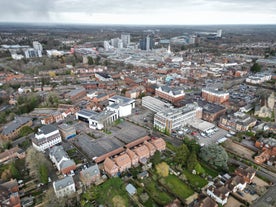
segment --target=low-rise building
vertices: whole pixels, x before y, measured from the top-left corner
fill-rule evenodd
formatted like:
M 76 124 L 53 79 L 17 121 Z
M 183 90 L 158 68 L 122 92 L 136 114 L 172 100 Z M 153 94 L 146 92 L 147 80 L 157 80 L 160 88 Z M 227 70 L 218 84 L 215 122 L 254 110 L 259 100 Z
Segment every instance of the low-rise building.
M 131 115 L 132 111 L 135 107 L 135 100 L 133 99 L 128 98 L 121 96 L 120 96 L 117 95 L 110 98 L 109 99 L 109 106 L 107 106 L 107 110 L 114 111 L 118 116 L 119 117 L 125 117 L 129 115 Z
M 160 151 L 160 152 L 165 150 L 166 148 L 166 141 L 165 143 L 164 139 L 160 138 L 154 138 L 149 142 L 153 144 L 153 145 L 156 149 L 156 150 Z
M 122 154 L 114 157 L 116 158 L 113 159 L 116 164 L 119 168 L 119 172 L 122 172 L 130 168 L 131 168 L 131 162 L 132 164 L 130 157 L 129 158 L 128 154 L 124 153 L 125 154 Z
M 0 163 L 8 162 L 9 161 L 15 158 L 17 158 L 21 159 L 25 158 L 25 152 L 21 149 L 19 147 L 15 147 L 10 149 L 3 151 L 5 152 L 0 153 Z
M 144 144 L 148 149 L 151 157 L 152 156 L 153 156 L 156 151 L 156 149 L 154 145 L 147 141 L 145 141 Z
M 214 184 L 208 187 L 207 190 L 207 195 L 208 195 L 218 203 L 222 205 L 225 205 L 227 203 L 229 194 L 230 194 L 230 190 L 225 186 L 221 184 L 217 183 L 219 184 Z
M 67 140 L 76 136 L 76 130 L 74 126 L 66 124 L 62 124 L 58 126 L 58 128 L 62 137 L 62 138 Z
M 272 75 L 270 74 L 261 73 L 257 73 L 257 74 L 250 76 L 247 78 L 246 77 L 246 82 L 252 84 L 260 84 L 267 81 L 271 80 Z
M 21 207 L 21 205 L 19 193 L 19 189 L 17 181 L 13 179 L 9 181 L 4 183 L 0 184 L 0 206 L 7 207 Z
M 137 155 L 139 159 L 139 162 L 142 162 L 140 163 L 145 164 L 150 156 L 150 154 L 149 149 L 144 145 L 140 145 L 142 146 L 135 147 L 133 150 Z
M 89 124 L 89 127 L 93 129 L 97 129 L 100 130 L 107 126 L 111 125 L 112 123 L 118 119 L 118 115 L 116 112 L 110 111 L 95 112 L 95 111 L 83 109 L 76 113 L 76 119 L 83 121 Z
M 237 190 L 242 191 L 245 189 L 247 183 L 246 183 L 244 178 L 242 176 L 236 175 L 235 177 L 231 178 L 227 184 L 229 190 L 233 191 L 231 192 L 236 192 Z
M 114 161 L 107 157 L 104 162 L 103 165 L 104 165 L 104 169 L 107 174 L 111 176 L 113 176 L 117 175 L 118 171 L 119 173 L 119 168 L 115 163 Z
M 194 207 L 218 207 L 218 205 L 214 200 L 207 196 L 208 197 L 203 198 L 205 199 L 201 199 L 197 202 L 199 203 L 196 203 Z
M 225 102 L 229 100 L 229 93 L 227 92 L 221 91 L 217 89 L 209 88 L 203 88 L 202 91 L 202 98 L 209 102 L 215 103 L 219 103 L 220 104 Z
M 54 191 L 56 195 L 58 198 L 62 197 L 69 196 L 76 192 L 75 183 L 72 177 L 71 176 L 67 176 L 57 181 L 54 181 L 53 184 Z
M 173 108 L 173 106 L 169 103 L 167 103 L 156 98 L 150 96 L 146 96 L 142 98 L 142 106 L 156 113 L 160 111 L 161 111 L 165 110 L 169 108 Z
M 99 180 L 101 176 L 99 168 L 97 164 L 96 164 L 92 166 L 91 166 L 86 169 L 81 170 L 80 173 L 80 179 L 84 185 L 89 186 L 94 183 L 98 180 Z
M 32 144 L 35 149 L 39 151 L 44 151 L 57 144 L 62 142 L 61 136 L 57 127 L 53 125 L 45 125 L 38 129 L 38 133 L 36 133 L 34 138 L 32 140 Z
M 132 166 L 137 166 L 139 162 L 139 157 L 135 154 L 137 153 L 135 153 L 131 150 L 127 148 L 126 152 L 128 155 L 130 157 Z
M 175 108 L 169 109 L 162 111 L 159 112 L 154 115 L 154 127 L 161 131 L 164 131 L 170 133 L 174 130 L 186 125 L 192 120 L 196 118 L 202 119 L 202 108 L 198 106 L 199 105 L 195 103 L 193 104 L 187 104 L 186 106 L 179 108 Z
M 14 139 L 18 137 L 21 128 L 23 128 L 25 126 L 32 126 L 33 123 L 31 118 L 27 117 L 15 117 L 15 119 L 4 126 L 2 131 L 0 135 L 0 139 L 4 141 L 6 141 Z
M 246 114 L 241 112 L 237 112 L 232 115 L 224 116 L 220 117 L 219 126 L 227 130 L 237 131 L 237 132 L 241 131 L 245 131 L 249 130 L 249 128 L 253 127 L 256 125 L 257 119 L 253 118 Z
M 250 167 L 240 167 L 235 170 L 235 174 L 240 176 L 243 177 L 246 183 L 251 183 L 253 180 L 256 173 L 256 170 L 254 168 Z
M 213 122 L 219 119 L 219 117 L 226 113 L 226 108 L 220 105 L 201 100 L 198 100 L 197 102 L 200 107 L 202 107 L 202 119 L 209 122 Z
M 73 90 L 66 94 L 65 93 L 65 98 L 68 99 L 72 100 L 70 101 L 75 101 L 80 99 L 86 96 L 86 89 L 82 87 L 80 88 L 78 88 Z
M 155 89 L 155 94 L 159 97 L 172 103 L 175 103 L 184 99 L 185 95 L 184 90 L 180 88 L 172 88 L 168 86 L 162 86 Z
M 59 171 L 63 174 L 67 174 L 71 172 L 71 170 L 75 170 L 76 168 L 76 163 L 72 160 L 70 159 L 68 155 L 64 150 L 62 146 L 53 146 L 49 151 L 49 156 L 52 162 L 54 163 L 58 170 Z

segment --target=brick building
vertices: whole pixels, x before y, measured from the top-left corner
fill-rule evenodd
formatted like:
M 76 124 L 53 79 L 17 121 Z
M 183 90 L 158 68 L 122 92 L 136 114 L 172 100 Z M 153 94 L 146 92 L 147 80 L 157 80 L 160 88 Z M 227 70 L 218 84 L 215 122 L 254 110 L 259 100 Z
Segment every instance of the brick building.
M 184 90 L 179 88 L 173 88 L 166 86 L 162 86 L 155 89 L 155 95 L 159 97 L 172 103 L 175 103 L 184 99 L 185 95 Z
M 229 93 L 227 92 L 221 91 L 217 89 L 207 88 L 203 88 L 202 91 L 202 98 L 209 102 L 216 103 L 220 103 L 220 104 L 228 101 L 229 99 Z

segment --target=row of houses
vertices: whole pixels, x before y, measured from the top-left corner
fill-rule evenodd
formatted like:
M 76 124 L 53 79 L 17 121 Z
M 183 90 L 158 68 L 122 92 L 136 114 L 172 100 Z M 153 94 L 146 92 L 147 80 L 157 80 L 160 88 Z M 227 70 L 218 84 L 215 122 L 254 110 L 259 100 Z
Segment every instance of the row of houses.
M 166 145 L 165 141 L 161 138 L 154 138 L 149 141 L 144 141 L 144 143 L 134 147 L 130 149 L 128 148 L 123 152 L 122 152 L 118 155 L 116 155 L 112 158 L 107 157 L 104 162 L 104 169 L 106 173 L 110 176 L 114 176 L 120 173 L 125 171 L 133 166 L 137 166 L 139 162 L 143 164 L 145 164 L 150 157 L 153 156 L 156 151 L 161 151 L 165 150 L 166 146 Z

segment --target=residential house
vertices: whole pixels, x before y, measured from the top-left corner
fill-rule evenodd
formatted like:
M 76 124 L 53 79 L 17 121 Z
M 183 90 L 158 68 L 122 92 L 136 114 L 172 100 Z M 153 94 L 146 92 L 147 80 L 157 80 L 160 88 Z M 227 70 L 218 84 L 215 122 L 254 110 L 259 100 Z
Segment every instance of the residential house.
M 160 151 L 160 152 L 165 150 L 166 148 L 166 142 L 161 138 L 154 138 L 150 140 L 150 143 L 154 144 L 153 145 L 156 149 L 156 150 Z
M 58 198 L 62 197 L 69 196 L 75 192 L 76 192 L 75 184 L 73 178 L 74 177 L 68 176 L 65 177 L 57 181 L 54 181 L 53 184 L 54 191 L 56 195 Z
M 209 197 L 205 197 L 204 199 L 200 199 L 194 206 L 195 207 L 218 207 L 218 205 L 214 200 Z
M 222 205 L 225 205 L 227 202 L 230 191 L 227 187 L 219 183 L 218 183 L 210 185 L 207 189 L 207 195 L 208 195 L 218 203 Z
M 6 141 L 14 139 L 18 137 L 19 135 L 20 129 L 24 127 L 25 126 L 32 126 L 33 123 L 31 118 L 27 117 L 15 117 L 15 119 L 4 126 L 2 131 L 0 135 L 0 139 L 4 141 Z
M 151 157 L 152 156 L 153 156 L 156 150 L 155 146 L 149 142 L 147 141 L 145 141 L 144 144 L 148 149 Z
M 227 184 L 226 185 L 228 186 L 229 190 L 233 191 L 231 192 L 236 192 L 237 190 L 242 191 L 245 189 L 247 183 L 246 183 L 244 178 L 242 176 L 236 175 L 235 177 L 231 178 Z
M 130 158 L 131 160 L 131 165 L 133 166 L 137 166 L 139 161 L 139 157 L 131 150 L 127 148 L 126 151 L 126 152 Z
M 130 168 L 131 168 L 131 160 L 129 156 L 127 156 L 129 155 L 125 153 L 117 156 L 115 156 L 115 158 L 113 159 L 116 164 L 119 168 L 119 172 L 122 172 Z
M 19 189 L 17 181 L 13 179 L 9 181 L 4 183 L 0 184 L 0 206 L 7 207 L 21 207 L 21 205 L 19 193 Z
M 0 153 L 0 163 L 3 163 L 15 158 L 17 158 L 21 159 L 25 158 L 25 152 L 23 150 L 18 147 L 13 147 L 13 148 L 3 151 L 5 152 Z
M 235 170 L 235 174 L 240 176 L 243 177 L 246 183 L 251 183 L 256 173 L 256 170 L 254 168 L 250 167 L 240 167 Z
M 76 165 L 74 161 L 70 159 L 68 155 L 64 150 L 62 146 L 53 146 L 49 151 L 49 156 L 52 162 L 54 163 L 58 170 L 59 171 L 63 174 L 67 174 L 71 172 L 71 170 L 75 170 L 76 169 Z
M 140 145 L 142 146 L 134 147 L 133 151 L 136 153 L 139 158 L 139 162 L 142 162 L 140 163 L 144 164 L 146 163 L 148 158 L 150 157 L 150 153 L 148 149 L 145 145 Z
M 62 142 L 61 136 L 57 127 L 53 125 L 45 125 L 38 129 L 38 133 L 36 133 L 34 138 L 32 139 L 32 143 L 33 147 L 39 151 L 44 151 L 49 148 L 57 144 Z
M 87 168 L 80 171 L 80 179 L 84 185 L 89 186 L 94 183 L 98 180 L 99 180 L 101 176 L 99 168 L 97 164 L 96 164 L 94 165 L 93 165 Z
M 117 175 L 118 171 L 119 171 L 119 167 L 116 165 L 114 161 L 107 157 L 104 162 L 103 165 L 104 163 L 104 169 L 106 173 L 110 176 L 114 176 Z

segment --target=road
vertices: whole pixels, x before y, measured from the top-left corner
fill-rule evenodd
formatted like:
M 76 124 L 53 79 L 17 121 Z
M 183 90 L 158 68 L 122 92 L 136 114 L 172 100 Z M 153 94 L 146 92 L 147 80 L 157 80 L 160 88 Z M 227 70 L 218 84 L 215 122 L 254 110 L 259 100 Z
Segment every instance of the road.
M 255 207 L 275 207 L 276 205 L 276 185 L 274 185 L 270 187 L 267 192 L 263 195 L 255 202 L 250 206 Z

